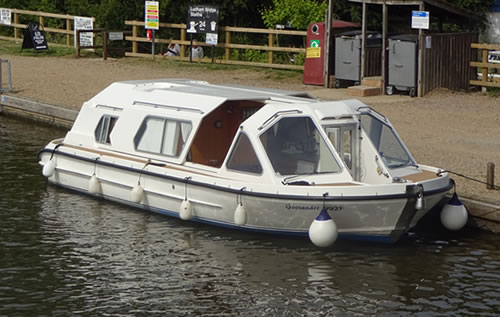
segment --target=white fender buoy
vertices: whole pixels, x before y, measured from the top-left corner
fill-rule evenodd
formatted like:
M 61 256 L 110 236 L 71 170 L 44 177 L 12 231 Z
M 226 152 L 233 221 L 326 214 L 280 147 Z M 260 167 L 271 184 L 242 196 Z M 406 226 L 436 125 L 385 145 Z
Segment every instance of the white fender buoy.
M 42 171 L 43 176 L 47 177 L 51 177 L 54 173 L 55 171 L 55 159 L 49 159 L 45 164 Z
M 180 210 L 179 214 L 181 219 L 184 220 L 188 220 L 192 219 L 193 215 L 191 202 L 186 199 L 184 200 L 183 200 L 180 206 Z
M 243 205 L 240 203 L 235 210 L 234 215 L 234 222 L 238 225 L 243 225 L 246 223 L 247 219 L 246 211 Z
M 452 197 L 448 202 L 443 208 L 440 215 L 441 222 L 445 228 L 449 230 L 456 231 L 462 229 L 466 224 L 468 219 L 468 215 L 467 211 L 465 207 L 458 198 L 457 194 L 455 192 Z
M 133 188 L 131 192 L 131 200 L 136 203 L 140 203 L 143 200 L 144 196 L 144 190 L 140 183 L 137 183 Z
M 328 247 L 332 245 L 336 240 L 338 236 L 337 226 L 333 220 L 330 216 L 325 208 L 323 208 L 319 215 L 314 219 L 310 226 L 309 231 L 309 237 L 313 244 L 319 247 Z
M 88 192 L 91 194 L 96 194 L 100 192 L 100 184 L 98 179 L 94 173 L 89 180 Z

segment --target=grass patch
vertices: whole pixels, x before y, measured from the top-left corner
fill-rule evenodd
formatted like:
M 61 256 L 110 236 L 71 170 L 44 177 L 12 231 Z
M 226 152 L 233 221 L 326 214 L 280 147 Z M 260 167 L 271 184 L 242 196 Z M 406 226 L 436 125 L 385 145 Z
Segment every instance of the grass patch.
M 266 79 L 279 81 L 280 80 L 292 79 L 302 75 L 302 71 L 296 70 L 292 70 L 276 69 L 259 67 L 242 65 L 236 65 L 213 63 L 201 63 L 194 61 L 192 63 L 181 61 L 173 61 L 159 57 L 154 60 L 147 58 L 123 58 L 122 62 L 133 64 L 135 65 L 140 64 L 157 67 L 177 68 L 185 73 L 196 71 L 211 71 L 215 72 L 220 71 L 249 72 L 253 72 L 262 73 L 261 77 Z M 63 56 L 70 57 L 75 57 L 75 48 L 60 45 L 48 44 L 49 48 L 43 51 L 36 51 L 32 49 L 25 49 L 21 50 L 22 40 L 16 41 L 0 40 L 0 54 L 23 56 L 52 57 L 59 57 Z M 80 54 L 82 58 L 102 58 L 101 49 L 94 52 L 85 50 L 81 50 Z
M 247 72 L 262 73 L 261 77 L 270 80 L 281 80 L 292 79 L 302 75 L 302 71 L 297 70 L 277 69 L 259 67 L 242 65 L 237 65 L 214 63 L 201 63 L 194 61 L 191 63 L 183 61 L 174 61 L 165 59 L 160 57 L 154 60 L 147 58 L 126 58 L 127 61 L 136 65 L 139 63 L 143 63 L 144 65 L 165 67 L 178 69 L 186 73 L 200 71 L 211 71 L 215 72 L 220 71 Z
M 487 90 L 486 94 L 490 97 L 492 98 L 496 98 L 500 97 L 500 88 L 498 87 L 488 87 Z
M 75 54 L 74 48 L 65 46 L 55 45 L 48 44 L 48 50 L 35 51 L 34 49 L 21 49 L 22 45 L 22 40 L 14 41 L 0 40 L 0 54 L 16 55 L 21 56 L 48 56 L 53 57 L 73 55 Z

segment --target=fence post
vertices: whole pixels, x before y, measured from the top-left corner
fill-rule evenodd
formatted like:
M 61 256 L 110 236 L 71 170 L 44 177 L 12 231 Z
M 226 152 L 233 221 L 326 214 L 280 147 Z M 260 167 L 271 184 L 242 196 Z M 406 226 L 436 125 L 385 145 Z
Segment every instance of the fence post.
M 185 28 L 182 28 L 180 29 L 181 33 L 181 41 L 186 41 L 186 30 Z M 183 58 L 185 55 L 185 45 L 183 44 L 181 44 L 181 52 L 180 54 Z
M 14 12 L 14 24 L 16 25 L 19 24 L 19 17 L 17 12 Z M 14 38 L 17 39 L 19 37 L 17 25 L 16 27 L 15 25 L 14 29 Z
M 231 33 L 230 31 L 226 31 L 225 33 L 226 37 L 225 42 L 226 46 L 225 51 L 225 58 L 228 62 L 230 60 L 231 54 L 231 50 L 228 46 L 231 42 Z
M 108 31 L 103 31 L 103 59 L 106 60 L 107 60 L 108 42 Z
M 80 30 L 76 30 L 76 32 L 75 37 L 76 35 L 75 44 L 76 42 L 75 52 L 77 57 L 80 57 Z
M 486 67 L 482 67 L 482 82 L 485 83 L 488 81 L 488 68 Z M 482 49 L 482 63 L 488 63 L 488 50 L 486 49 Z M 486 86 L 483 86 L 482 89 L 483 92 L 487 91 L 486 90 Z
M 69 32 L 71 32 L 71 21 L 70 19 L 66 19 L 66 30 Z M 69 46 L 70 46 L 70 33 L 67 33 L 66 36 L 66 45 Z
M 495 164 L 492 162 L 488 162 L 487 165 L 487 183 L 486 188 L 489 190 L 495 189 L 495 175 L 494 177 Z
M 269 47 L 273 47 L 274 39 L 274 34 L 270 33 L 269 34 L 269 39 L 268 43 Z M 271 64 L 273 63 L 273 51 L 269 51 L 268 54 L 268 63 Z
M 42 30 L 44 27 L 44 17 L 40 15 L 39 17 L 39 21 L 40 27 Z
M 133 25 L 133 33 L 132 35 L 134 39 L 133 38 L 132 45 L 132 51 L 134 54 L 137 53 L 138 49 L 138 47 L 137 43 L 135 39 L 136 38 L 138 34 L 137 25 Z

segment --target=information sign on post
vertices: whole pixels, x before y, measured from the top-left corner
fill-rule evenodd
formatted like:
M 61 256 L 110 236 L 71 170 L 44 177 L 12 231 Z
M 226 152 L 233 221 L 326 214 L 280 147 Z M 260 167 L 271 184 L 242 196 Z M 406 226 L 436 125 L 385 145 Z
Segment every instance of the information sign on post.
M 0 24 L 7 25 L 11 25 L 11 10 L 9 9 L 0 9 Z
M 145 27 L 146 29 L 159 30 L 159 2 L 157 1 L 145 1 Z
M 187 28 L 186 32 L 191 34 L 191 43 L 192 41 L 192 34 L 198 34 L 196 33 L 206 34 L 205 43 L 211 45 L 212 45 L 212 61 L 214 57 L 214 46 L 217 45 L 218 39 L 218 17 L 219 11 L 218 7 L 211 6 L 205 5 L 192 5 L 188 7 Z
M 411 21 L 412 28 L 417 29 L 429 29 L 429 25 L 430 15 L 428 11 L 412 11 L 412 23 Z
M 159 30 L 159 1 L 145 1 L 145 27 L 149 32 L 149 29 L 151 33 L 152 49 L 152 58 L 154 61 L 155 55 L 155 30 Z
M 74 35 L 75 41 L 74 45 L 76 48 L 76 31 L 79 30 L 92 30 L 93 28 L 93 19 L 88 17 L 81 17 L 75 16 L 74 19 L 74 27 L 75 37 Z M 86 33 L 82 33 L 81 31 L 80 36 L 80 47 L 91 46 L 93 46 L 93 33 L 90 32 Z

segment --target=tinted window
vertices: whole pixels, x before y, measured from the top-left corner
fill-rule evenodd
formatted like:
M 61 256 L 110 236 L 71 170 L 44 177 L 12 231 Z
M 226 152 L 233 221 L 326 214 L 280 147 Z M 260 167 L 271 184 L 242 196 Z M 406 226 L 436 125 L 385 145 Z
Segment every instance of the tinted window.
M 261 135 L 260 139 L 264 147 L 275 172 L 281 175 L 306 174 L 328 173 L 339 172 L 340 167 L 313 122 L 309 117 L 285 117 L 278 121 Z
M 102 116 L 95 131 L 95 136 L 96 142 L 102 143 L 105 144 L 111 144 L 110 135 L 113 129 L 118 118 L 113 116 L 107 115 L 103 115 L 105 116 Z
M 171 156 L 179 156 L 192 130 L 191 123 L 187 122 L 164 118 L 151 117 L 147 117 L 143 122 L 139 130 L 134 139 L 134 142 L 137 150 L 142 151 L 149 152 Z
M 233 151 L 230 156 L 227 166 L 228 169 L 258 174 L 262 173 L 262 168 L 259 162 L 256 154 L 247 136 L 243 133 L 241 133 L 238 138 L 236 145 Z

